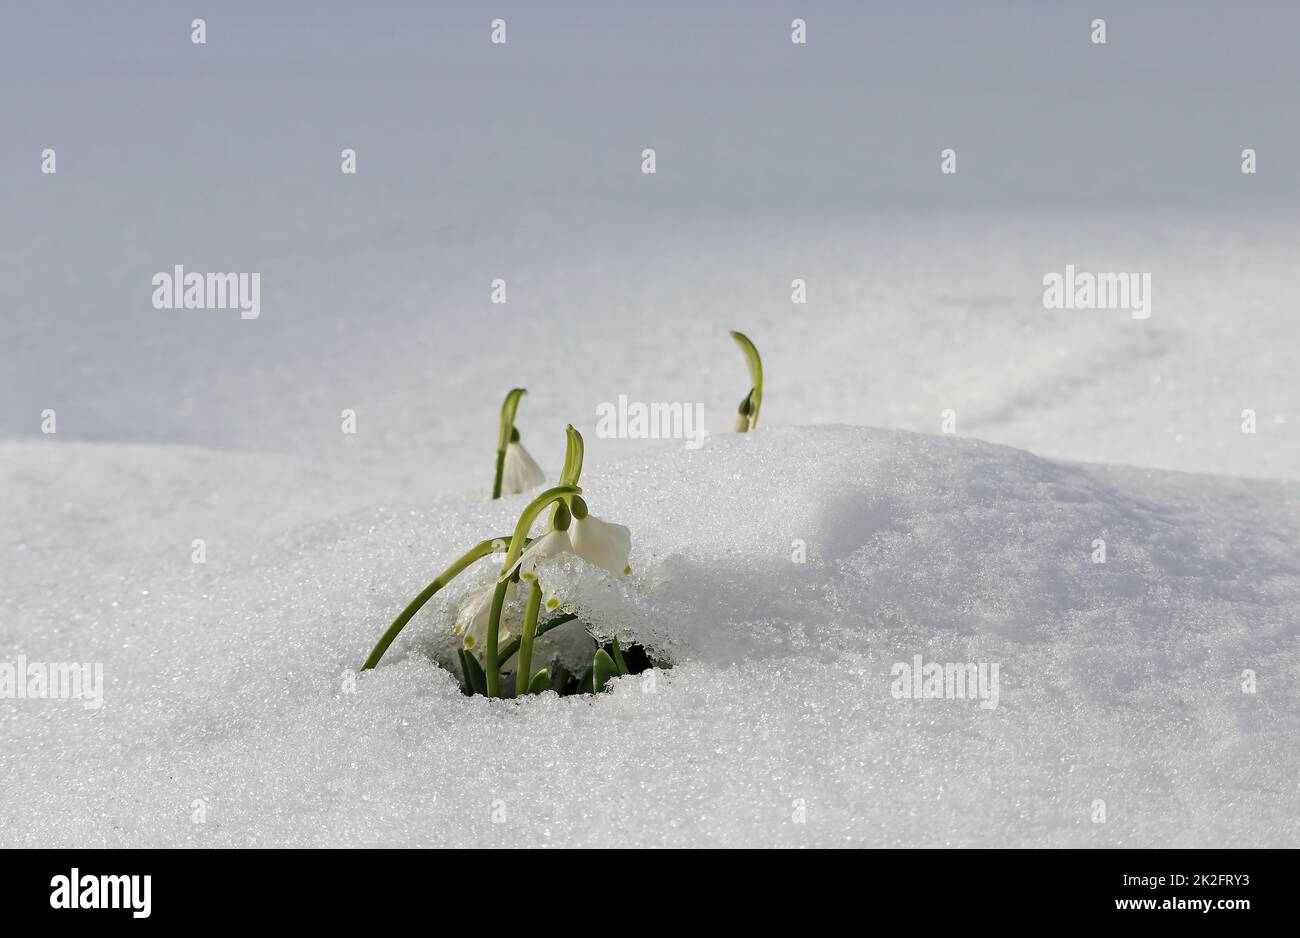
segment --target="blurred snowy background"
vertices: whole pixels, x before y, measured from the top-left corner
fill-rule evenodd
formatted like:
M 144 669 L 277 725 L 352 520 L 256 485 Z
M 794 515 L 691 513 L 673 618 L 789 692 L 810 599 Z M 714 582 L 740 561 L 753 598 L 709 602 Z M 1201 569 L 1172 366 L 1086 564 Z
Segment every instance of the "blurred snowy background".
M 488 43 L 488 15 L 477 4 L 222 4 L 205 47 L 189 43 L 189 21 L 169 4 L 11 5 L 1 37 L 4 101 L 0 302 L 3 306 L 0 432 L 17 439 L 39 437 L 41 409 L 59 410 L 61 439 L 193 444 L 339 459 L 431 464 L 438 483 L 479 484 L 502 388 L 530 386 L 525 422 L 593 424 L 595 404 L 616 397 L 702 401 L 724 429 L 739 394 L 726 329 L 748 329 L 771 361 L 773 422 L 853 421 L 936 433 L 941 409 L 957 410 L 961 432 L 1058 456 L 1247 475 L 1296 475 L 1295 427 L 1283 427 L 1300 367 L 1291 308 L 1300 177 L 1289 169 L 1300 140 L 1291 105 L 1300 70 L 1290 41 L 1300 17 L 1293 4 L 1147 3 L 1111 11 L 1106 46 L 1090 43 L 1090 20 L 1109 11 L 1070 3 L 810 4 L 808 45 L 791 44 L 789 4 L 505 4 L 509 43 Z M 155 311 L 149 277 L 178 263 L 195 270 L 262 272 L 264 315 L 247 324 L 222 313 Z M 1042 276 L 1072 262 L 1081 270 L 1151 271 L 1153 318 L 1042 308 Z M 337 412 L 355 408 L 365 432 L 343 453 Z M 1251 406 L 1264 420 L 1257 438 L 1242 440 L 1239 411 Z M 58 151 L 58 176 L 36 173 L 43 147 Z M 808 305 L 790 304 L 790 280 L 808 280 Z M 940 175 L 939 151 L 957 150 L 958 174 Z M 642 148 L 657 149 L 658 174 L 640 174 Z M 1239 172 L 1244 147 L 1260 154 L 1256 176 Z M 357 175 L 340 173 L 342 148 L 358 151 Z M 490 282 L 507 280 L 509 304 L 491 304 Z M 536 446 L 558 451 L 563 435 L 550 432 Z M 552 378 L 554 368 L 583 373 L 572 383 Z
M 1300 348 L 1296 341 L 1298 7 L 1290 3 L 404 3 L 218 4 L 206 9 L 128 2 L 6 5 L 0 39 L 0 658 L 106 662 L 106 708 L 0 700 L 0 843 L 456 843 L 489 834 L 486 783 L 524 788 L 519 746 L 561 776 L 509 834 L 562 843 L 1297 843 L 1296 736 Z M 519 715 L 455 697 L 422 656 L 438 620 L 418 620 L 390 670 L 343 699 L 338 683 L 395 611 L 466 542 L 506 523 L 507 507 L 487 507 L 499 399 L 512 385 L 528 386 L 519 426 L 544 467 L 557 470 L 568 421 L 588 436 L 587 479 L 621 517 L 637 516 L 646 582 L 698 599 L 702 611 L 651 717 L 636 689 Z M 782 516 L 775 490 L 665 525 L 670 503 L 705 505 L 739 473 L 735 441 L 717 437 L 691 457 L 678 444 L 595 438 L 596 405 L 618 400 L 702 402 L 712 432 L 724 433 L 747 382 L 727 329 L 744 329 L 765 354 L 767 428 L 839 423 L 938 434 L 941 410 L 955 410 L 958 434 L 1060 459 L 1274 481 L 1245 482 L 1068 468 L 959 442 L 840 430 L 790 430 L 755 443 L 771 475 L 796 487 L 807 523 Z M 906 711 L 888 696 L 889 667 L 936 642 L 948 660 L 997 660 L 1021 682 L 986 728 L 973 713 Z M 1152 273 L 1152 315 L 1042 308 L 1042 277 L 1065 267 Z M 263 313 L 153 309 L 150 277 L 179 263 L 194 271 L 260 271 Z M 1121 544 L 1109 577 L 1070 587 L 1103 527 Z M 1266 660 L 1271 689 L 1242 712 L 1239 673 Z M 649 587 L 629 616 L 690 616 Z M 726 598 L 740 563 L 766 572 L 743 602 Z M 1051 517 L 1061 501 L 1076 506 L 1054 529 L 993 521 Z M 809 570 L 789 572 L 791 538 L 809 540 Z M 1104 797 L 1127 808 L 1094 825 L 1087 806 Z M 215 805 L 210 825 L 190 821 L 195 798 Z M 508 21 L 507 45 L 488 42 L 491 18 Z M 957 175 L 939 173 L 941 149 L 957 150 Z M 206 539 L 210 563 L 191 564 L 191 539 Z M 807 46 L 789 41 L 794 16 L 808 21 Z M 207 44 L 190 43 L 192 17 L 206 17 Z M 803 798 L 809 821 L 791 828 L 789 803 Z M 340 173 L 341 149 L 357 150 L 357 175 Z M 1258 151 L 1258 174 L 1240 173 L 1242 149 Z M 807 280 L 807 304 L 790 303 L 791 279 Z M 57 175 L 39 173 L 45 147 L 57 150 Z M 1095 17 L 1107 19 L 1107 44 L 1089 42 Z M 493 279 L 507 281 L 508 304 L 490 303 Z M 657 174 L 639 172 L 645 147 L 657 150 Z M 357 412 L 357 434 L 340 433 L 341 410 Z M 749 746 L 726 731 L 738 723 L 759 734 Z M 57 411 L 57 435 L 41 434 L 43 410 Z M 731 720 L 699 725 L 704 706 Z

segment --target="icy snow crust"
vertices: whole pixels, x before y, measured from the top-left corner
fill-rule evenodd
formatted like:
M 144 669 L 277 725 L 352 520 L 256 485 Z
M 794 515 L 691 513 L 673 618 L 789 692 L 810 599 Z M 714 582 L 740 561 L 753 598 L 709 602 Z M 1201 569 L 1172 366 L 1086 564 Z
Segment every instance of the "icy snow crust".
M 286 845 L 1297 845 L 1300 819 L 1296 623 L 1300 621 L 1300 486 L 1057 462 L 986 442 L 830 425 L 767 429 L 745 436 L 715 435 L 697 452 L 670 443 L 589 465 L 583 483 L 594 513 L 632 526 L 634 577 L 622 582 L 582 570 L 568 579 L 568 596 L 590 615 L 672 658 L 672 670 L 620 680 L 601 698 L 540 697 L 519 702 L 467 698 L 439 665 L 454 599 L 492 576 L 487 564 L 473 569 L 415 619 L 376 671 L 348 679 L 399 608 L 469 543 L 509 528 L 523 498 L 491 503 L 480 493 L 438 501 L 377 499 L 363 477 L 282 458 L 179 448 L 40 443 L 0 444 L 6 515 L 0 645 L 32 660 L 103 661 L 107 689 L 100 711 L 63 701 L 0 701 L 0 843 L 5 846 Z M 891 665 L 924 661 L 999 663 L 999 706 L 982 710 L 975 700 L 895 700 Z M 190 542 L 205 537 L 209 563 L 191 563 Z M 1242 693 L 1242 670 L 1258 672 L 1258 694 Z M 1107 541 L 1107 563 L 1091 562 L 1096 538 Z

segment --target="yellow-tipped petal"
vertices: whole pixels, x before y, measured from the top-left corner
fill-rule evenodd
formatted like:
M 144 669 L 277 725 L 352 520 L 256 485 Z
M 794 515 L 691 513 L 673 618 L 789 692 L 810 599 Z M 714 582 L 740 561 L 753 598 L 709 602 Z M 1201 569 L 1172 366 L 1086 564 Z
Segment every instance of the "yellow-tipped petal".
M 570 531 L 570 537 L 574 551 L 583 559 L 615 575 L 624 575 L 630 572 L 629 557 L 631 540 L 630 529 L 625 526 L 604 521 L 589 513 L 584 519 L 575 518 Z

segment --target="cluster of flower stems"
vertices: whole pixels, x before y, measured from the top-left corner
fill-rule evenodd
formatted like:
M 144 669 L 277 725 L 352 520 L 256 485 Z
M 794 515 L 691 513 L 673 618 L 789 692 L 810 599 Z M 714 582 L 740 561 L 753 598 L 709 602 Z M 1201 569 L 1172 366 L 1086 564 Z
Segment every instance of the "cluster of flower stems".
M 531 672 L 534 643 L 543 634 L 578 617 L 563 611 L 539 623 L 544 591 L 535 564 L 567 549 L 615 573 L 631 573 L 627 563 L 628 531 L 589 515 L 578 484 L 583 466 L 584 446 L 581 434 L 570 425 L 567 429 L 565 461 L 558 484 L 533 498 L 520 513 L 513 532 L 507 537 L 488 538 L 471 547 L 412 599 L 379 639 L 361 669 L 374 669 L 399 633 L 431 598 L 480 559 L 504 552 L 504 558 L 486 610 L 484 659 L 481 665 L 467 642 L 458 650 L 466 691 L 491 697 L 503 697 L 501 665 L 517 654 L 515 696 L 559 688 L 547 668 Z M 514 424 L 519 402 L 526 391 L 517 387 L 507 394 L 500 413 L 497 455 L 492 497 L 523 492 L 545 482 L 541 470 L 523 448 Z M 756 427 L 762 398 L 762 365 L 756 348 L 746 336 L 734 330 L 731 334 L 744 353 L 752 385 L 740 404 L 734 429 L 741 433 Z M 629 673 L 623 652 L 616 637 L 607 649 L 597 647 L 589 674 L 579 684 L 579 689 L 600 692 L 611 678 Z M 521 581 L 530 584 L 520 633 L 501 644 L 501 620 L 508 592 Z M 549 509 L 546 532 L 536 539 L 528 536 L 536 520 Z M 572 539 L 565 533 L 574 526 Z

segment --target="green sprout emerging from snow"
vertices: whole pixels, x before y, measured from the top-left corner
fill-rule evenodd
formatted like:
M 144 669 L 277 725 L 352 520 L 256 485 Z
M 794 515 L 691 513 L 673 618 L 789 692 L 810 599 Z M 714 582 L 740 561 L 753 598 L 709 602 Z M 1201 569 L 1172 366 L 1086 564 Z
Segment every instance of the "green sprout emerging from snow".
M 532 672 L 536 638 L 578 617 L 563 611 L 543 622 L 538 621 L 544 606 L 548 613 L 558 610 L 563 600 L 548 588 L 543 563 L 568 552 L 617 576 L 629 574 L 630 530 L 591 515 L 578 487 L 584 456 L 582 435 L 569 425 L 564 466 L 559 484 L 540 493 L 523 508 L 511 536 L 482 540 L 454 562 L 407 605 L 381 637 L 361 668 L 372 670 L 407 623 L 439 591 L 479 559 L 505 551 L 497 582 L 472 594 L 461 604 L 452 631 L 462 639 L 458 653 L 466 692 L 502 697 L 502 669 L 515 656 L 515 697 L 550 689 L 563 692 L 576 683 L 576 691 L 600 691 L 612 677 L 630 673 L 624 654 L 616 638 L 606 647 L 597 647 L 590 670 L 574 682 L 567 672 L 552 674 L 548 666 Z M 513 434 L 513 416 L 522 388 L 508 395 L 502 410 L 502 440 Z M 505 611 L 522 582 L 529 591 L 521 620 Z M 528 534 L 547 508 L 550 512 L 543 533 L 534 539 Z M 498 489 L 502 480 L 502 465 L 509 456 L 503 449 L 498 458 Z
M 461 555 L 407 605 L 379 639 L 361 669 L 374 669 L 397 636 L 430 599 L 478 560 L 505 551 L 497 581 L 468 595 L 457 610 L 452 632 L 462 640 L 458 653 L 466 693 L 503 697 L 502 677 L 514 659 L 514 696 L 554 690 L 560 693 L 600 692 L 613 677 L 634 673 L 655 664 L 640 646 L 621 647 L 617 638 L 597 647 L 590 667 L 580 676 L 571 675 L 561 664 L 532 671 L 538 637 L 579 617 L 560 608 L 563 600 L 549 587 L 543 564 L 569 553 L 616 576 L 630 575 L 630 529 L 592 516 L 578 486 L 586 452 L 581 434 L 570 425 L 567 429 L 565 461 L 558 484 L 537 495 L 524 507 L 511 534 L 483 540 Z M 514 419 L 526 389 L 514 388 L 506 396 L 501 407 L 492 498 L 524 493 L 545 484 L 545 475 L 521 443 Z M 742 332 L 730 332 L 744 354 L 752 386 L 739 405 L 735 432 L 747 432 L 757 427 L 762 400 L 762 362 L 756 347 Z M 549 508 L 543 532 L 535 537 L 529 536 L 534 525 Z M 521 616 L 516 610 L 521 584 L 527 592 Z M 556 614 L 542 621 L 542 611 Z
M 757 427 L 762 398 L 762 363 L 757 349 L 750 339 L 741 332 L 732 330 L 730 335 L 740 347 L 745 356 L 751 382 L 751 389 L 740 403 L 734 427 L 735 432 L 746 432 Z
M 526 389 L 516 388 L 507 393 L 501 408 L 495 474 L 492 497 L 495 501 L 504 494 L 519 494 L 544 483 L 545 477 L 541 469 L 521 443 L 519 433 L 514 424 L 520 399 L 527 393 Z

